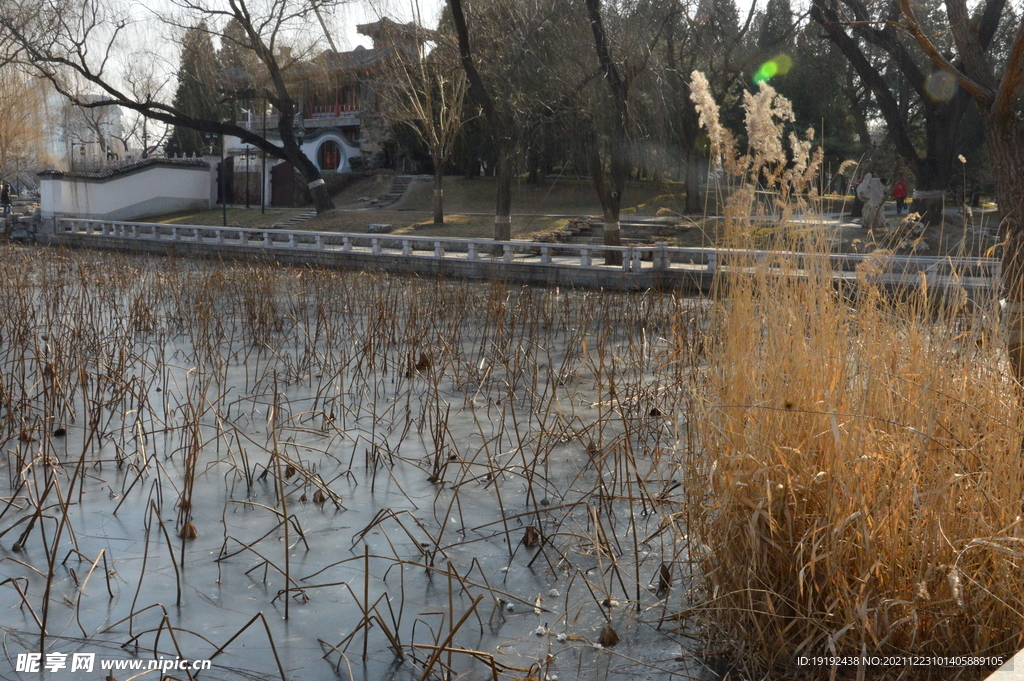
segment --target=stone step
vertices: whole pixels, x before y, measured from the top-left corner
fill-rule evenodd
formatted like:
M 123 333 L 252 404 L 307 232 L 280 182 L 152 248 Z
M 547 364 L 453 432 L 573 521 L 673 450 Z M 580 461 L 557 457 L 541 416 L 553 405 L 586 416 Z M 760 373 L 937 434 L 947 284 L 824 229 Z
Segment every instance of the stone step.
M 394 176 L 392 183 L 388 193 L 380 197 L 370 204 L 379 207 L 390 205 L 400 200 L 408 188 L 415 176 Z

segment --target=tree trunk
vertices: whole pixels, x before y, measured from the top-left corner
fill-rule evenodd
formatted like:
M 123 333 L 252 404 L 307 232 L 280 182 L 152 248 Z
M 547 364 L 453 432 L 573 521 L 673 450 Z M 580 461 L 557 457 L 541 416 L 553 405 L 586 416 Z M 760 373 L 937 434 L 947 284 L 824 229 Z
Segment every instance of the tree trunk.
M 1015 116 L 1005 116 L 998 120 L 986 115 L 986 136 L 992 159 L 992 165 L 996 179 L 996 198 L 1001 219 L 1000 230 L 1003 241 L 1002 264 L 1002 294 L 1006 301 L 1003 310 L 1003 326 L 1008 355 L 1017 382 L 1024 387 L 1024 130 Z
M 496 198 L 494 239 L 498 241 L 511 240 L 511 205 L 513 172 L 512 141 L 506 138 L 498 140 L 498 155 L 496 173 Z
M 702 214 L 704 210 L 704 203 L 701 188 L 701 180 L 705 173 L 705 160 L 702 154 L 696 150 L 690 150 L 686 156 L 686 168 L 685 185 L 686 195 L 685 212 L 691 214 Z
M 619 210 L 621 195 L 616 193 L 614 189 L 615 183 L 606 181 L 604 165 L 598 145 L 596 130 L 590 129 L 588 138 L 588 161 L 593 184 L 602 206 L 603 220 L 603 243 L 608 246 L 621 246 L 621 238 L 619 218 Z M 615 251 L 605 251 L 605 264 L 612 265 L 622 265 L 621 252 Z
M 335 206 L 328 190 L 322 179 L 318 178 L 308 183 L 308 187 L 312 198 L 316 213 L 320 214 L 326 211 L 333 210 Z
M 444 164 L 437 162 L 435 155 L 434 174 L 433 207 L 433 223 L 439 225 L 444 223 L 443 194 L 443 186 Z
M 628 151 L 624 131 L 616 130 L 615 135 L 611 143 L 609 195 L 607 200 L 604 204 L 604 245 L 609 246 L 621 246 L 620 219 L 621 204 L 626 181 L 629 171 Z M 621 265 L 623 260 L 622 251 L 605 251 L 605 265 Z
M 910 203 L 910 212 L 921 214 L 921 221 L 927 224 L 942 224 L 942 211 L 945 206 L 945 191 L 948 179 L 936 171 L 935 165 L 931 159 L 921 159 L 916 165 L 914 176 L 916 184 L 913 189 L 914 196 Z
M 288 111 L 284 106 L 279 106 L 280 115 L 278 129 L 286 158 L 299 172 L 306 182 L 317 214 L 334 209 L 333 201 L 317 167 L 303 152 L 294 134 L 294 111 Z
M 941 225 L 944 208 L 944 197 L 932 197 L 922 198 L 916 197 L 912 199 L 910 211 L 914 213 L 918 213 L 921 217 L 921 221 L 926 225 Z M 937 190 L 915 189 L 915 193 L 919 192 L 935 192 L 944 190 Z

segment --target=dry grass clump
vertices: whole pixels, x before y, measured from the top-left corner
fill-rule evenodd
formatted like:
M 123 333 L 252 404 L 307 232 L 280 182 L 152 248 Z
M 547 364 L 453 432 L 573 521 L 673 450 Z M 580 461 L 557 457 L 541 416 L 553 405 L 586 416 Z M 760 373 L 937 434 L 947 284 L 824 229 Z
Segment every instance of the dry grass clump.
M 717 306 L 696 422 L 705 458 L 690 471 L 687 499 L 695 556 L 703 570 L 699 609 L 714 649 L 746 664 L 748 673 L 875 678 L 980 678 L 993 667 L 962 665 L 942 669 L 894 665 L 798 666 L 800 655 L 908 655 L 1010 656 L 1022 646 L 1024 564 L 1019 393 L 1005 365 L 995 304 L 968 305 L 965 295 L 935 302 L 925 286 L 896 300 L 863 280 L 854 301 L 833 287 L 823 248 L 820 257 L 796 262 L 751 263 L 751 277 L 731 281 Z M 795 190 L 777 158 L 746 158 L 735 168 L 749 177 L 771 177 Z M 734 223 L 733 234 L 743 236 L 745 225 Z M 758 98 L 775 96 L 765 87 Z

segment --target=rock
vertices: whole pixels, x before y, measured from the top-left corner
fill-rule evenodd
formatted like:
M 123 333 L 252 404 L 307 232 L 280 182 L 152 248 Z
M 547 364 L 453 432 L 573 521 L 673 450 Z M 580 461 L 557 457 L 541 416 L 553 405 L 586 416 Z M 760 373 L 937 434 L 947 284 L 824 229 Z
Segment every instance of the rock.
M 885 189 L 880 179 L 874 177 L 868 172 L 857 188 L 857 196 L 864 202 L 862 226 L 868 229 L 880 229 L 884 224 L 884 219 L 882 215 L 885 195 Z
M 390 233 L 393 229 L 393 225 L 390 224 L 375 223 L 367 225 L 367 232 L 380 234 L 381 233 Z

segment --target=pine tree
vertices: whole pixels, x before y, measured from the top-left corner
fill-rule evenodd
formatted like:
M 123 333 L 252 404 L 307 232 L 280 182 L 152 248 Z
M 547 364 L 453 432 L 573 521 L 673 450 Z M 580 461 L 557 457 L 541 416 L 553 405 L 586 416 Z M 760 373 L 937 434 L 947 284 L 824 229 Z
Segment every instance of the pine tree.
M 793 40 L 792 30 L 793 22 L 793 16 L 790 0 L 768 0 L 757 39 L 758 47 L 762 52 L 769 53 L 785 52 L 792 48 Z
M 218 94 L 216 87 L 218 80 L 217 57 L 206 23 L 202 22 L 186 31 L 182 45 L 181 61 L 178 72 L 178 88 L 174 97 L 173 106 L 188 116 L 199 119 L 219 119 Z M 175 126 L 166 148 L 168 156 L 201 154 L 207 146 L 200 132 L 181 126 Z

